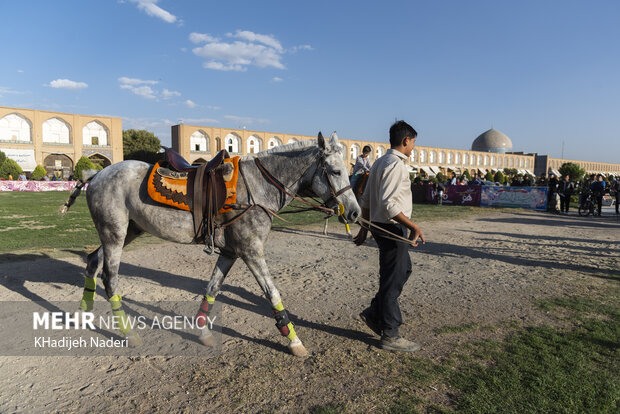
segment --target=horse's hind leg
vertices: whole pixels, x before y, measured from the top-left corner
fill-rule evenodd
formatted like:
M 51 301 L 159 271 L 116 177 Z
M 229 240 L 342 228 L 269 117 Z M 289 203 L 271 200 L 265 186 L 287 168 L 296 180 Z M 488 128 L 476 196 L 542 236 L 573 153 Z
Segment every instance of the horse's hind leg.
M 212 346 L 214 343 L 214 339 L 212 334 L 207 325 L 212 321 L 209 316 L 214 305 L 215 299 L 221 288 L 223 281 L 236 260 L 236 258 L 223 255 L 220 255 L 217 261 L 210 280 L 207 286 L 206 293 L 203 299 L 198 312 L 196 316 L 197 324 L 201 329 L 201 333 L 199 338 L 202 343 L 207 346 Z
M 80 308 L 85 311 L 93 310 L 96 287 L 96 282 L 103 269 L 104 257 L 104 251 L 101 246 L 88 255 L 86 273 L 82 299 L 80 304 Z M 144 232 L 131 221 L 130 221 L 124 241 L 124 247 Z
M 103 273 L 102 277 L 106 293 L 110 303 L 115 321 L 119 327 L 120 332 L 129 340 L 129 344 L 136 346 L 142 343 L 137 333 L 133 332 L 122 306 L 120 295 L 116 294 L 116 290 L 118 283 L 118 273 L 123 247 L 134 238 L 138 236 L 141 232 L 135 229 L 127 222 L 123 224 L 112 221 L 112 223 L 97 227 L 102 244 L 99 249 L 103 251 Z
M 288 347 L 292 354 L 299 357 L 303 357 L 307 356 L 307 351 L 297 335 L 293 324 L 290 320 L 286 311 L 282 303 L 280 295 L 272 280 L 261 249 L 259 254 L 243 257 L 244 261 L 255 277 L 266 297 L 270 302 L 273 309 L 276 321 L 276 326 L 280 331 L 281 334 L 290 340 Z
M 93 310 L 94 305 L 97 276 L 101 273 L 103 266 L 103 251 L 101 246 L 88 255 L 83 294 L 80 304 L 80 309 L 87 311 Z

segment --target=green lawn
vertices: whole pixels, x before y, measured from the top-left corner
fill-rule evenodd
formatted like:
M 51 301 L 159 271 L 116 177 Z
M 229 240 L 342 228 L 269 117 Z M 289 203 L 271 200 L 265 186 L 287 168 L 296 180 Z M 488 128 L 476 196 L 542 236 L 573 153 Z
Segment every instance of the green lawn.
M 54 255 L 63 250 L 74 249 L 90 252 L 100 244 L 83 193 L 66 215 L 59 215 L 58 210 L 64 203 L 69 196 L 69 192 L 0 192 L 0 253 L 38 252 Z M 149 235 L 145 235 L 140 238 L 136 245 L 152 243 L 159 240 Z M 0 262 L 12 256 L 6 254 L 0 258 Z
M 402 392 L 391 406 L 388 412 L 399 413 L 436 412 L 481 413 L 618 413 L 620 398 L 620 307 L 614 294 L 605 299 L 559 298 L 540 302 L 541 311 L 552 312 L 570 328 L 557 328 L 549 326 L 527 327 L 516 327 L 505 341 L 485 341 L 461 345 L 452 356 L 440 363 L 413 357 L 405 357 L 405 368 L 402 375 L 394 383 L 406 384 L 409 391 Z M 448 386 L 451 400 L 447 406 L 437 406 L 419 397 L 416 391 L 427 387 L 431 384 Z M 450 334 L 475 328 L 474 324 L 442 330 L 441 334 Z
M 0 252 L 60 250 L 65 249 L 74 249 L 91 250 L 100 244 L 88 210 L 84 194 L 80 196 L 66 215 L 58 215 L 58 209 L 68 198 L 70 192 L 0 192 Z M 483 214 L 489 214 L 490 210 L 477 207 L 443 206 L 415 204 L 412 218 L 416 221 L 455 220 Z M 273 226 L 277 228 L 290 226 L 323 225 L 324 213 L 309 211 L 289 214 L 285 212 L 307 206 L 297 203 L 284 209 L 281 215 L 288 223 L 275 216 Z M 138 246 L 145 243 L 158 242 L 153 236 L 144 235 L 135 242 Z M 330 221 L 330 228 L 339 224 L 334 216 Z
M 499 210 L 479 207 L 463 206 L 452 206 L 448 205 L 440 206 L 432 204 L 414 204 L 411 218 L 415 222 L 457 220 L 464 219 L 475 216 L 490 214 Z M 319 212 L 313 211 L 301 212 L 293 214 L 287 214 L 286 212 L 292 210 L 307 207 L 303 204 L 295 201 L 292 205 L 285 208 L 279 215 L 290 223 L 286 223 L 275 216 L 273 224 L 274 227 L 299 226 L 317 224 L 323 224 L 324 214 Z M 330 218 L 330 225 L 337 222 L 337 218 Z
M 100 244 L 88 211 L 85 199 L 82 195 L 66 215 L 62 216 L 57 211 L 69 196 L 69 192 L 0 192 L 0 251 L 5 252 L 18 250 L 41 249 L 83 248 Z

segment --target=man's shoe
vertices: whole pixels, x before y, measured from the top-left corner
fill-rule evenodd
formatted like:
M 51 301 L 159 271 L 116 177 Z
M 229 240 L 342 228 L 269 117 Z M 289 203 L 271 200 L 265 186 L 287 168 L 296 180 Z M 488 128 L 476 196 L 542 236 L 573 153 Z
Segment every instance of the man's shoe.
M 378 324 L 374 320 L 370 315 L 370 308 L 368 308 L 363 311 L 359 315 L 361 319 L 373 332 L 379 336 L 383 335 L 382 334 L 382 331 Z
M 421 349 L 420 345 L 405 339 L 401 337 L 393 337 L 383 336 L 381 340 L 380 347 L 381 349 L 393 351 L 412 352 L 417 351 Z

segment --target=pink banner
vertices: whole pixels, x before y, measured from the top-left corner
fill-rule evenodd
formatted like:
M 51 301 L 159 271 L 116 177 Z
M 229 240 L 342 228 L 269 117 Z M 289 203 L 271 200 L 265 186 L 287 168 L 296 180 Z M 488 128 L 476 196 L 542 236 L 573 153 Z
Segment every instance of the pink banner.
M 442 201 L 443 204 L 456 205 L 479 206 L 481 197 L 481 185 L 445 185 L 443 190 Z M 427 187 L 427 202 L 437 202 L 436 198 L 439 194 L 433 195 L 433 186 L 429 184 Z
M 443 203 L 448 204 L 474 206 L 479 206 L 480 202 L 482 189 L 480 185 L 450 185 L 445 188 Z
M 54 191 L 71 191 L 76 185 L 78 181 L 6 181 L 0 181 L 0 191 L 26 191 L 31 192 Z

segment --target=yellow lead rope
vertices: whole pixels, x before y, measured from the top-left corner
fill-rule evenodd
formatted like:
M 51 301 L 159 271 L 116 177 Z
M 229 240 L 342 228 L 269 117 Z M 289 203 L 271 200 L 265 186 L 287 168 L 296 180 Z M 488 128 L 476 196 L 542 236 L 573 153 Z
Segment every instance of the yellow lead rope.
M 360 226 L 365 228 L 368 230 L 373 227 L 378 229 L 388 235 L 382 235 L 384 238 L 395 241 L 405 243 L 410 245 L 415 242 L 391 232 L 381 227 L 376 225 L 365 219 L 361 217 L 358 217 L 357 221 Z M 367 224 L 367 227 L 363 226 Z

